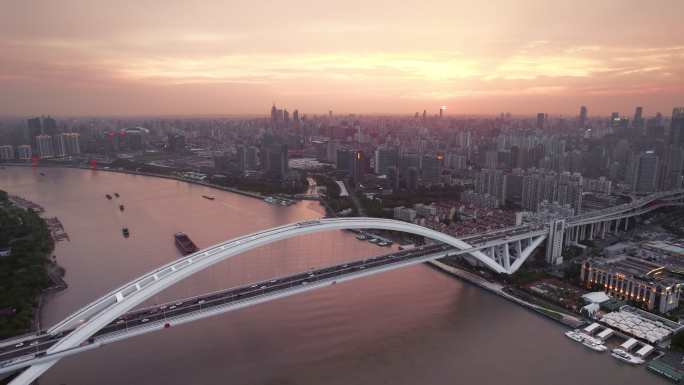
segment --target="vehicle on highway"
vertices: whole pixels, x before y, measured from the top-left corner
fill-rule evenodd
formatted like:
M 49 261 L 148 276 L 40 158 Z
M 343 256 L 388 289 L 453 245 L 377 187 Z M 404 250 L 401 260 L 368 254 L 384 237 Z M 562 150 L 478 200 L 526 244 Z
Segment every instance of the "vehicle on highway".
M 24 344 L 25 343 L 21 342 L 14 345 L 15 348 L 19 348 L 24 346 Z
M 150 321 L 150 320 L 149 318 L 145 318 L 140 321 L 143 323 L 145 323 Z

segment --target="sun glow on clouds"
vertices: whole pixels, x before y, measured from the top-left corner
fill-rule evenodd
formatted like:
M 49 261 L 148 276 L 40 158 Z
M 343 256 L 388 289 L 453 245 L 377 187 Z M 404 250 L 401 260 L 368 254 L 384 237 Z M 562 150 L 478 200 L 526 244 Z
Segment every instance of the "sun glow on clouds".
M 187 90 L 193 91 L 193 102 L 219 93 L 227 105 L 240 104 L 244 109 L 233 113 L 262 111 L 264 102 L 296 100 L 301 109 L 316 108 L 326 111 L 344 99 L 350 111 L 394 112 L 420 110 L 427 104 L 453 106 L 471 101 L 480 111 L 498 112 L 502 101 L 515 99 L 523 108 L 536 109 L 538 100 L 549 101 L 549 112 L 574 110 L 589 95 L 599 95 L 608 101 L 627 95 L 620 103 L 649 107 L 648 101 L 660 97 L 658 105 L 679 104 L 684 97 L 684 31 L 680 16 L 684 8 L 683 0 L 666 0 L 658 7 L 624 7 L 624 0 L 603 0 L 598 7 L 593 0 L 566 2 L 540 2 L 536 0 L 493 0 L 485 3 L 462 0 L 429 0 L 429 6 L 396 7 L 372 0 L 362 1 L 363 13 L 354 1 L 322 2 L 292 0 L 263 3 L 238 0 L 227 2 L 204 0 L 201 6 L 159 0 L 103 2 L 66 0 L 34 6 L 29 2 L 9 2 L 0 13 L 0 89 L 0 113 L 34 112 L 36 100 L 59 111 L 88 112 L 80 106 L 98 94 L 103 105 L 116 105 L 119 113 L 138 107 L 127 96 L 136 92 L 150 113 L 167 107 L 157 99 L 178 107 L 190 104 Z M 575 13 L 577 9 L 589 10 L 580 18 L 558 18 Z M 605 101 L 604 112 L 620 107 Z M 208 108 L 180 113 L 225 111 Z M 246 102 L 245 94 L 255 95 Z

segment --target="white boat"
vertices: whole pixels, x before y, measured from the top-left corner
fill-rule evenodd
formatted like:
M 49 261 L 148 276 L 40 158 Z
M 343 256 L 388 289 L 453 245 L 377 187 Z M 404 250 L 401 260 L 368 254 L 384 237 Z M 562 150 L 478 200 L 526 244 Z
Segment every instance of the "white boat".
M 569 331 L 565 332 L 565 336 L 569 338 L 574 341 L 580 342 L 584 341 L 584 339 L 581 334 L 576 331 L 578 330 L 567 330 Z
M 597 342 L 587 339 L 586 339 L 581 343 L 585 346 L 595 351 L 599 352 L 603 352 L 607 350 L 606 346 L 600 343 L 595 343 Z
M 637 365 L 642 364 L 646 361 L 629 353 L 622 349 L 618 348 L 617 348 L 612 351 L 611 355 L 615 358 L 633 365 Z
M 583 337 L 576 331 L 567 331 L 565 334 L 567 337 L 577 342 L 583 342 Z

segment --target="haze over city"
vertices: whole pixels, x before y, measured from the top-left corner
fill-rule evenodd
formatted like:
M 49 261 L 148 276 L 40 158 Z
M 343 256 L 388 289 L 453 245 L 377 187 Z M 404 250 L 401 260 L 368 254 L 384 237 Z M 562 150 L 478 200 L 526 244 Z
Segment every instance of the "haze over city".
M 97 0 L 5 0 L 0 7 L 0 385 L 380 385 L 490 385 L 631 385 L 684 384 L 684 0 L 427 0 L 410 4 L 395 1 Z
M 684 98 L 684 24 L 680 23 L 683 6 L 681 0 L 659 0 L 647 3 L 631 0 L 554 2 L 527 0 L 488 2 L 454 1 L 426 1 L 413 8 L 387 1 L 310 2 L 301 0 L 268 2 L 234 1 L 64 1 L 17 1 L 3 3 L 0 15 L 0 114 L 107 115 L 130 115 L 263 114 L 269 102 L 293 106 L 307 112 L 392 113 L 410 114 L 425 109 L 434 114 L 444 104 L 450 114 L 546 113 L 576 115 L 579 105 L 588 105 L 592 114 L 608 115 L 613 111 L 628 111 L 641 104 L 647 113 L 668 112 Z

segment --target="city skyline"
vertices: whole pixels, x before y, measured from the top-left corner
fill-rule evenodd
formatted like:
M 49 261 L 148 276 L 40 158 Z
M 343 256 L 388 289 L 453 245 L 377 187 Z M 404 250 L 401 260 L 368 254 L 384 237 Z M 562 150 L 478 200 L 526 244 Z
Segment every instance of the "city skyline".
M 447 106 L 446 114 L 490 115 L 505 112 L 530 116 L 540 111 L 575 117 L 581 105 L 589 106 L 589 115 L 609 115 L 613 110 L 630 116 L 635 106 L 643 106 L 645 115 L 666 114 L 682 103 L 684 92 L 682 84 L 684 47 L 677 37 L 684 35 L 684 28 L 677 18 L 683 5 L 677 0 L 663 0 L 644 10 L 637 1 L 577 2 L 570 4 L 539 4 L 535 1 L 503 1 L 488 5 L 438 1 L 413 9 L 388 6 L 380 2 L 305 5 L 295 2 L 260 5 L 239 2 L 226 5 L 214 2 L 191 5 L 152 1 L 115 7 L 76 0 L 57 3 L 16 3 L 7 5 L 0 19 L 0 46 L 4 54 L 1 79 L 0 115 L 42 114 L 63 115 L 182 115 L 263 114 L 265 104 L 272 102 L 315 113 L 408 114 L 425 110 L 437 115 L 441 106 Z

